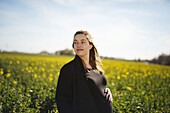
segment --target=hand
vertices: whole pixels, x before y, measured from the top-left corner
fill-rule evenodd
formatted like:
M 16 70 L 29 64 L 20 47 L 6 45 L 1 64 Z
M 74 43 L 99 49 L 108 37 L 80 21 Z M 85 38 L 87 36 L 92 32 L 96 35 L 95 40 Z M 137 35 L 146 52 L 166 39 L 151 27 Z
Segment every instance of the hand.
M 108 99 L 112 104 L 113 102 L 113 100 L 111 92 L 109 88 L 105 88 L 105 91 L 104 91 L 106 94 L 106 98 L 108 98 Z

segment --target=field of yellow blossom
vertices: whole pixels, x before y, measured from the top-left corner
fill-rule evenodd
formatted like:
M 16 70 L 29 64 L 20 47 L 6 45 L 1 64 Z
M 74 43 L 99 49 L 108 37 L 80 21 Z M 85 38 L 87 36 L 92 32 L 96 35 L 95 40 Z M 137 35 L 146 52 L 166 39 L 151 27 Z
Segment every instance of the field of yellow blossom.
M 68 62 L 74 58 L 73 56 L 46 56 L 34 54 L 13 53 L 5 52 L 0 52 L 0 93 L 1 91 L 0 100 L 0 112 L 51 112 L 55 112 L 57 113 L 57 109 L 55 101 L 55 94 L 57 82 L 58 77 L 60 69 L 64 64 Z M 113 99 L 113 104 L 112 104 L 114 112 L 122 113 L 125 112 L 170 112 L 170 67 L 136 62 L 103 59 L 103 68 L 108 81 L 107 85 L 110 89 L 112 93 Z

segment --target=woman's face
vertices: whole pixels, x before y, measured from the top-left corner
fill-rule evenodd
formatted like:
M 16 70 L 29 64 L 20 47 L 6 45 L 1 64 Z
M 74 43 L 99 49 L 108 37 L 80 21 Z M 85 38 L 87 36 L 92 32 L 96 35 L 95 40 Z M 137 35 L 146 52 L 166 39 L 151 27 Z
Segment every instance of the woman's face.
M 73 41 L 74 45 L 73 43 L 74 50 L 77 55 L 81 57 L 85 57 L 87 54 L 89 57 L 89 51 L 92 47 L 91 43 L 90 45 L 89 42 L 84 34 L 79 34 L 75 36 L 74 39 L 74 43 Z

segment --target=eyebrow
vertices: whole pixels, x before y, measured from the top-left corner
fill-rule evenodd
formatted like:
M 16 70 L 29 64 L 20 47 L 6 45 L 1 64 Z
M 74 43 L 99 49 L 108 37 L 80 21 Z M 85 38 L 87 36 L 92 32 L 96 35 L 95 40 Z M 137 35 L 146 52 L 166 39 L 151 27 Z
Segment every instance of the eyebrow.
M 81 41 L 84 41 L 86 39 L 81 39 Z M 74 41 L 79 41 L 75 39 L 74 39 Z

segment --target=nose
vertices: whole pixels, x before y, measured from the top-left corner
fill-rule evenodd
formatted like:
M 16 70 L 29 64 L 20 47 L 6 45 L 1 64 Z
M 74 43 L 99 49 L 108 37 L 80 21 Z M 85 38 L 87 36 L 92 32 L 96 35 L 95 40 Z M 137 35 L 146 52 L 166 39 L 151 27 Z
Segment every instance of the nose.
M 81 47 L 83 45 L 81 43 L 77 43 L 76 45 L 77 47 Z

